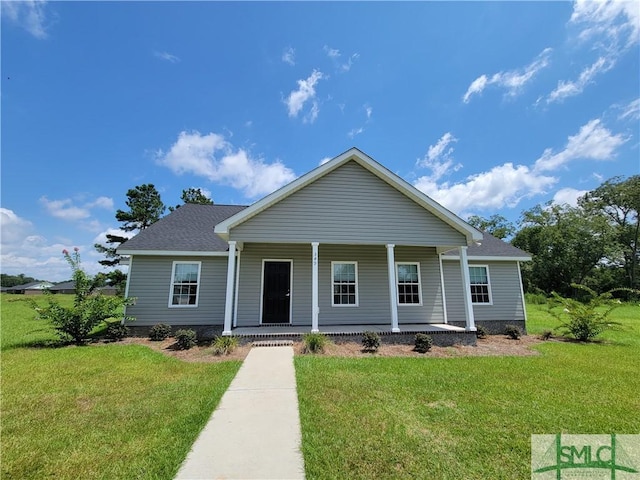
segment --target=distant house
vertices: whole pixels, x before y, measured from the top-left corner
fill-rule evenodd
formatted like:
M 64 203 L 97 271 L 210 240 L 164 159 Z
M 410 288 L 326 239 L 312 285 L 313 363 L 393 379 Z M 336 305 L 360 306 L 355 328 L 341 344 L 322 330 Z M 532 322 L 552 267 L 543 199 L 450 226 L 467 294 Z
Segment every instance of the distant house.
M 75 281 L 68 281 L 56 284 L 49 289 L 51 293 L 56 294 L 75 294 Z M 117 294 L 117 290 L 115 286 L 108 286 L 97 287 L 94 291 L 94 293 L 99 293 L 103 295 L 113 296 Z
M 479 323 L 495 331 L 507 324 L 525 325 L 525 311 L 519 263 L 531 259 L 527 253 L 478 230 L 354 147 L 250 206 L 185 204 L 120 246 L 117 253 L 131 256 L 126 295 L 137 299 L 135 305 L 127 306 L 127 314 L 136 318 L 135 326 L 149 326 L 162 321 L 177 326 L 209 327 L 229 336 L 254 330 L 258 327 L 289 327 L 289 331 L 354 332 L 373 329 L 391 334 L 424 331 L 473 333 Z
M 58 283 L 53 286 L 49 289 L 51 293 L 56 294 L 75 294 L 75 282 L 71 281 L 64 282 Z
M 37 295 L 42 294 L 44 291 L 49 289 L 55 285 L 51 282 L 41 281 L 35 281 L 20 285 L 6 288 L 3 291 L 14 294 Z

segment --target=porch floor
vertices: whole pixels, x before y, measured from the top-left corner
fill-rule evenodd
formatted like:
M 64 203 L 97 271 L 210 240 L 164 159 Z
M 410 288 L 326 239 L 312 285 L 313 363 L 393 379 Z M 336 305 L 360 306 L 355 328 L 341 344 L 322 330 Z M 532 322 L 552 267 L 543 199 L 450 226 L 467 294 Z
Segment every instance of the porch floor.
M 311 331 L 311 325 L 301 326 L 279 325 L 272 326 L 244 327 L 237 327 L 232 330 L 232 336 L 270 336 L 274 335 L 283 336 L 293 336 L 297 337 Z M 372 331 L 381 334 L 391 334 L 391 325 L 370 324 L 368 325 L 337 325 L 319 326 L 319 332 L 329 335 L 352 335 L 359 334 L 366 331 Z M 465 329 L 457 326 L 446 324 L 399 324 L 400 333 L 464 333 Z

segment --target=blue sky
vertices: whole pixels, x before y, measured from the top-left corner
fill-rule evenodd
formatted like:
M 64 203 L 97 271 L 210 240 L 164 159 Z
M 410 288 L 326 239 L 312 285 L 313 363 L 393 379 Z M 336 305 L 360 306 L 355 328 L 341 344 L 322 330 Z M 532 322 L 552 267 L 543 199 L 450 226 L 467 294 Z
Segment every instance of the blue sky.
M 640 77 L 640 2 L 423 2 L 393 3 L 56 2 L 2 2 L 2 273 L 21 273 L 54 281 L 71 277 L 60 250 L 79 246 L 89 273 L 101 271 L 93 244 L 118 229 L 114 210 L 125 207 L 127 189 L 153 182 L 167 205 L 176 205 L 183 189 L 196 186 L 208 192 L 216 203 L 248 204 L 355 145 L 460 216 L 501 214 L 514 222 L 525 209 L 551 200 L 572 203 L 581 193 L 614 176 L 639 174 Z

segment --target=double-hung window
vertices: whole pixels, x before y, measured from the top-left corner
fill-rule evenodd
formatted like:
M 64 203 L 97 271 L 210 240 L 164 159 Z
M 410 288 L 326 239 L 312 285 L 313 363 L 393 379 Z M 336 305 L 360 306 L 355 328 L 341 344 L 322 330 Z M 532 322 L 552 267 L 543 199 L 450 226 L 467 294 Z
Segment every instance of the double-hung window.
M 332 272 L 332 306 L 358 306 L 357 262 L 331 262 Z
M 200 275 L 201 262 L 173 261 L 171 288 L 169 303 L 169 307 L 197 307 L 198 303 L 198 299 Z
M 488 267 L 486 266 L 469 266 L 470 284 L 472 303 L 477 304 L 492 304 Z
M 420 273 L 420 264 L 416 262 L 410 263 L 396 263 L 396 272 L 398 304 L 403 305 L 422 305 Z

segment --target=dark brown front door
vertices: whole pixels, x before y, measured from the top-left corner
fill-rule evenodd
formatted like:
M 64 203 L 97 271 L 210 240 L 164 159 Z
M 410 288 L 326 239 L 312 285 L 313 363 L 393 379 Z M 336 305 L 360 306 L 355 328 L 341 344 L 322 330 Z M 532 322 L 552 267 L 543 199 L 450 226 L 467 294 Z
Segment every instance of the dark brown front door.
M 262 324 L 285 323 L 290 323 L 290 298 L 291 276 L 291 262 L 287 261 L 264 261 L 264 268 L 263 301 L 262 320 Z

